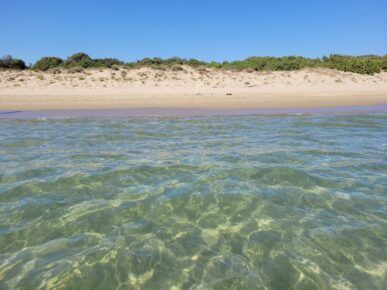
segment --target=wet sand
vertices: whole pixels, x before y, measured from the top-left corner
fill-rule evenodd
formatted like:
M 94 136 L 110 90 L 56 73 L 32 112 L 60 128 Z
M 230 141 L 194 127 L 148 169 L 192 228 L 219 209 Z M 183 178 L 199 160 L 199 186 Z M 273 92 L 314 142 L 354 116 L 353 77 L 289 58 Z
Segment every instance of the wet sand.
M 350 106 L 323 108 L 303 108 L 281 109 L 202 109 L 150 108 L 126 109 L 85 110 L 38 110 L 12 111 L 0 110 L 0 119 L 6 119 L 57 118 L 72 118 L 95 117 L 167 117 L 202 116 L 235 116 L 258 115 L 292 115 L 347 114 L 387 113 L 387 104 L 382 105 L 370 106 Z

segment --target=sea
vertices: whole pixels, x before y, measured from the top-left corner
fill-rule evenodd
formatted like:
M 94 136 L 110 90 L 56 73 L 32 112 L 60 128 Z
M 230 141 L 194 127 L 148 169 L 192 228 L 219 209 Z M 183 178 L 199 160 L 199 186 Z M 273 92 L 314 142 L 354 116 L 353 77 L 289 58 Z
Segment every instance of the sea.
M 338 113 L 175 116 L 90 116 L 50 117 L 0 118 L 0 289 L 296 289 L 387 289 L 387 113 L 343 113 Z

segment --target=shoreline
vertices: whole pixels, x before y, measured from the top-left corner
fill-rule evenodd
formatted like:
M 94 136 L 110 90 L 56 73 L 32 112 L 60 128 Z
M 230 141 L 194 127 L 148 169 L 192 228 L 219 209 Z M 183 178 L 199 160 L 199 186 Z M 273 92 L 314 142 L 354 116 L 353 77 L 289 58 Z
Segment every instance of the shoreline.
M 291 91 L 286 92 L 276 91 L 241 93 L 231 91 L 228 95 L 214 92 L 197 95 L 194 93 L 184 93 L 154 94 L 156 93 L 130 94 L 121 93 L 114 94 L 104 93 L 75 94 L 70 92 L 62 95 L 49 94 L 33 95 L 23 94 L 17 95 L 3 95 L 0 90 L 0 110 L 99 110 L 122 109 L 142 109 L 146 108 L 175 109 L 217 109 L 221 110 L 260 109 L 307 109 L 330 108 L 348 106 L 372 106 L 376 105 L 387 104 L 387 91 L 337 91 L 333 92 L 325 91 L 313 91 L 301 90 L 297 92 Z
M 248 116 L 259 115 L 263 116 L 278 115 L 328 115 L 341 114 L 345 115 L 352 114 L 358 114 L 387 113 L 387 103 L 370 106 L 347 106 L 316 108 L 290 108 L 282 109 L 278 108 L 266 109 L 203 109 L 181 108 L 143 108 L 121 109 L 96 109 L 98 110 L 88 109 L 60 110 L 20 110 L 10 111 L 0 110 L 0 119 L 51 119 L 101 117 L 190 117 L 226 116 Z

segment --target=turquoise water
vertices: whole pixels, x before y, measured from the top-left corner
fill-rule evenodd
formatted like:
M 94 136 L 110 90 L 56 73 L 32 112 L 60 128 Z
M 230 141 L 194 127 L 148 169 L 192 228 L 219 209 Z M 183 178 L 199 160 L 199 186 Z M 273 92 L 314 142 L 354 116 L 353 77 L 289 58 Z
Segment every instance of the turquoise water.
M 0 289 L 386 289 L 387 275 L 387 115 L 364 115 L 200 117 L 164 118 L 80 118 L 56 120 L 0 120 Z

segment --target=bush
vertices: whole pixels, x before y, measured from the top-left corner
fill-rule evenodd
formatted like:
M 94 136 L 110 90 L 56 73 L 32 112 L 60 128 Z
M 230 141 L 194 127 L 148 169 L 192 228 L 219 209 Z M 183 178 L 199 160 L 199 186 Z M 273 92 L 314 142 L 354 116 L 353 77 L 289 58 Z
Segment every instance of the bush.
M 125 63 L 113 58 L 93 59 L 84 53 L 78 53 L 71 56 L 65 61 L 57 57 L 44 57 L 37 61 L 32 68 L 38 71 L 43 71 L 58 72 L 59 67 L 70 68 L 69 72 L 81 72 L 86 68 L 111 68 L 118 71 L 120 67 L 132 68 L 141 67 L 148 67 L 159 70 L 165 70 L 169 68 L 175 71 L 180 71 L 184 70 L 182 66 L 186 65 L 200 70 L 204 73 L 204 68 L 212 68 L 249 71 L 287 71 L 298 70 L 310 67 L 324 67 L 349 72 L 364 74 L 372 74 L 387 70 L 387 55 L 381 56 L 374 55 L 356 56 L 350 56 L 334 54 L 323 58 L 306 58 L 298 56 L 276 57 L 250 57 L 243 60 L 230 62 L 226 61 L 221 63 L 215 62 L 210 63 L 193 59 L 188 60 L 183 58 L 174 57 L 166 59 L 156 58 L 145 58 L 136 62 Z M 23 60 L 18 59 L 14 59 L 10 56 L 5 56 L 0 61 L 0 69 L 25 69 L 26 66 Z
M 328 57 L 324 57 L 323 60 L 324 66 L 330 68 L 339 70 L 347 72 L 351 72 L 363 74 L 372 74 L 381 72 L 383 65 L 383 61 L 381 57 L 375 56 L 361 56 L 355 57 L 335 54 Z
M 198 59 L 191 59 L 187 61 L 186 60 L 186 64 L 192 67 L 196 67 L 205 66 L 206 64 L 205 62 L 197 60 Z
M 172 58 L 165 59 L 164 62 L 167 65 L 173 67 L 171 66 L 178 65 L 182 65 L 186 63 L 187 61 L 184 59 L 176 57 L 172 57 Z
M 151 67 L 150 65 L 151 69 L 155 70 L 166 71 L 168 67 L 165 65 L 151 65 Z
M 381 62 L 381 66 L 382 70 L 387 71 L 387 55 L 384 55 L 382 58 Z
M 15 59 L 11 57 L 13 56 L 5 56 L 1 59 L 0 60 L 0 68 L 5 69 L 17 69 L 21 70 L 26 69 L 26 66 L 24 61 L 19 59 Z
M 126 63 L 122 66 L 128 69 L 132 69 L 136 67 L 137 66 L 133 63 Z
M 174 65 L 172 68 L 172 71 L 176 72 L 185 70 L 180 66 L 178 65 Z
M 218 63 L 213 61 L 214 62 L 209 63 L 208 66 L 208 67 L 213 68 L 217 68 L 218 69 L 222 67 L 222 64 Z
M 223 63 L 222 67 L 228 69 L 244 70 L 251 69 L 258 71 L 285 71 L 298 70 L 306 67 L 310 67 L 317 66 L 322 61 L 319 59 L 311 59 L 302 57 L 294 56 L 290 56 L 288 57 L 250 57 L 242 61 L 236 61 L 229 63 Z
M 275 71 L 289 71 L 298 70 L 307 67 L 312 67 L 318 64 L 320 60 L 316 59 L 310 59 L 302 57 L 295 56 L 291 56 L 287 57 L 275 58 L 267 64 L 267 69 L 269 69 Z
M 105 58 L 101 59 L 95 59 L 91 62 L 93 62 L 93 67 L 104 68 L 111 68 L 115 65 L 120 66 L 124 64 L 123 62 L 118 60 L 119 59 L 109 58 Z
M 43 57 L 35 63 L 35 64 L 32 68 L 35 70 L 40 71 L 44 71 L 49 70 L 49 69 L 58 67 L 62 65 L 63 61 L 61 58 L 55 57 Z
M 146 66 L 160 66 L 164 64 L 164 60 L 160 58 L 145 58 L 141 60 L 139 60 L 133 65 L 141 67 Z
M 54 74 L 58 74 L 62 73 L 62 70 L 58 67 L 53 67 L 55 68 L 51 68 L 46 71 L 49 73 Z
M 65 65 L 67 67 L 76 67 L 89 68 L 93 66 L 93 61 L 87 54 L 83 53 L 78 53 L 71 56 L 66 60 Z
M 207 73 L 207 68 L 206 67 L 202 65 L 203 66 L 200 66 L 196 68 L 199 73 Z
M 78 66 L 79 67 L 72 67 L 68 69 L 68 73 L 81 73 L 85 70 L 83 68 Z
M 125 79 L 127 75 L 127 71 L 123 70 L 121 72 L 121 76 L 124 80 Z

